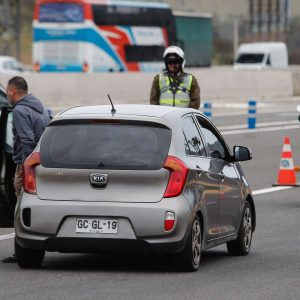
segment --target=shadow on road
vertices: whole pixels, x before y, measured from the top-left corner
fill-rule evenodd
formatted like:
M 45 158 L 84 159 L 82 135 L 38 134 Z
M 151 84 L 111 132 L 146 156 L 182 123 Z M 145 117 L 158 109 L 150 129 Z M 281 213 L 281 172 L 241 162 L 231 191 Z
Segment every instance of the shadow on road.
M 167 255 L 139 254 L 63 254 L 47 254 L 41 269 L 46 270 L 56 270 L 69 271 L 90 271 L 113 272 L 117 271 L 132 272 L 177 272 L 178 270 L 175 265 L 173 257 Z M 220 251 L 214 250 L 203 253 L 200 269 L 209 268 L 223 260 L 230 259 L 226 251 Z

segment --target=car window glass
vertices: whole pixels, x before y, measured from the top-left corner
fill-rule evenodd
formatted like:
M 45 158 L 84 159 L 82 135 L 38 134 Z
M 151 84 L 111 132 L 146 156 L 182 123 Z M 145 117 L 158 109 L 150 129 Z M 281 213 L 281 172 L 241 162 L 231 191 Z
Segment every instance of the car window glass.
M 187 117 L 183 119 L 183 131 L 185 138 L 185 150 L 187 155 L 207 156 L 206 155 L 206 154 L 204 146 L 198 130 L 192 117 Z
M 200 125 L 201 129 L 201 131 L 205 139 L 209 154 L 210 157 L 219 158 L 225 158 L 226 156 L 226 151 L 221 141 L 217 135 L 215 134 L 214 129 L 201 119 L 202 118 L 197 117 L 197 119 Z
M 136 124 L 92 124 L 71 124 L 50 126 L 46 129 L 41 142 L 41 158 L 43 167 L 56 168 L 77 168 L 81 169 L 98 168 L 115 169 L 138 170 L 156 170 L 162 167 L 168 153 L 171 139 L 171 131 L 166 128 Z

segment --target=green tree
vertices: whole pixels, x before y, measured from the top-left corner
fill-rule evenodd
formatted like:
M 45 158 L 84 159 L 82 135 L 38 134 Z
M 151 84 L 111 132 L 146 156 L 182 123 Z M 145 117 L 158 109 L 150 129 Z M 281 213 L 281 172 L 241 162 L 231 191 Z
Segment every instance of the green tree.
M 0 0 L 0 12 L 1 16 L 0 21 L 0 55 L 9 55 L 17 57 L 19 53 L 20 60 L 26 64 L 31 64 L 32 40 L 32 20 L 35 0 Z

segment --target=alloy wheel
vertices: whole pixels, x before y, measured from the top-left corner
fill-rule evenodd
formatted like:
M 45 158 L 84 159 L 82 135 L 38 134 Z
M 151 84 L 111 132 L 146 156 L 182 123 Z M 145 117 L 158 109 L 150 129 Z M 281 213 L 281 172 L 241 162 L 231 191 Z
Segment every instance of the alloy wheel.
M 195 219 L 192 230 L 192 251 L 193 261 L 194 265 L 199 265 L 201 254 L 201 229 L 200 225 L 199 220 Z
M 244 214 L 243 222 L 244 234 L 244 244 L 247 251 L 249 251 L 251 245 L 252 233 L 252 222 L 251 211 L 249 207 L 246 207 Z

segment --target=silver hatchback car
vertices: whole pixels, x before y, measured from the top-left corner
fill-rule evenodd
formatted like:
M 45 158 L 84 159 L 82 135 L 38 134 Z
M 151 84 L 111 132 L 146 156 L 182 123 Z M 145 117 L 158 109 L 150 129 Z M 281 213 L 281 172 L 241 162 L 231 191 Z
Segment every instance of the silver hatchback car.
M 232 154 L 218 130 L 203 114 L 193 109 L 183 109 L 171 107 L 140 105 L 118 105 L 115 112 L 110 106 L 99 106 L 77 107 L 66 110 L 55 117 L 47 127 L 36 149 L 24 164 L 24 191 L 17 206 L 15 218 L 15 251 L 18 264 L 24 268 L 32 268 L 41 266 L 46 251 L 73 252 L 136 252 L 173 253 L 174 261 L 180 268 L 189 271 L 198 270 L 202 251 L 227 242 L 228 253 L 235 255 L 247 255 L 250 249 L 252 236 L 255 226 L 255 207 L 250 189 L 239 162 L 251 159 L 251 153 L 247 147 L 235 146 Z

